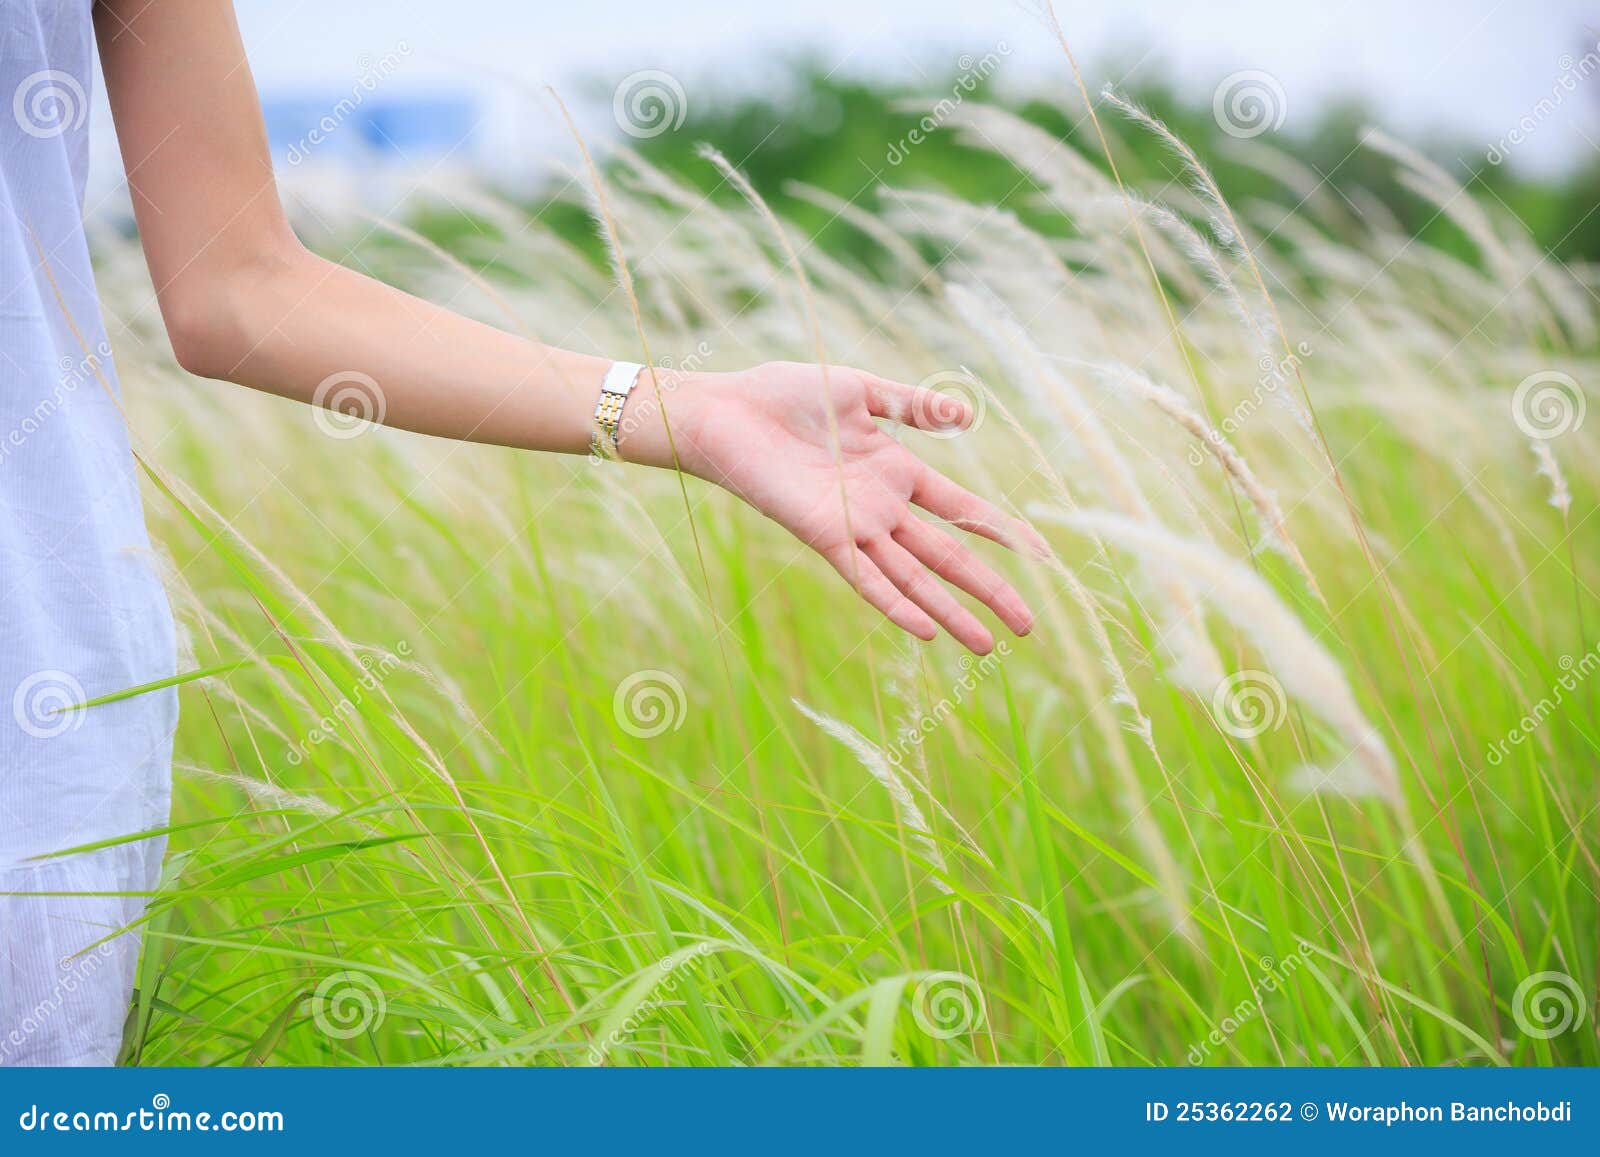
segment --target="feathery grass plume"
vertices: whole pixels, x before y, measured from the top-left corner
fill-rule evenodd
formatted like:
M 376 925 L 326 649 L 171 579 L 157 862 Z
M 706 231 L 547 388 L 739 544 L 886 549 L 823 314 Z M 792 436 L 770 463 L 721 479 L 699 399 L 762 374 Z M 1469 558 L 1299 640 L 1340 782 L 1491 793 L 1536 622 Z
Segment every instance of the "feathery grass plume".
M 784 191 L 833 215 L 833 219 L 844 221 L 875 242 L 903 268 L 915 284 L 925 284 L 936 293 L 942 291 L 943 279 L 936 267 L 925 260 L 915 247 L 880 218 L 862 209 L 853 202 L 806 183 L 792 180 L 785 183 Z
M 1126 200 L 1137 213 L 1151 221 L 1160 232 L 1175 242 L 1179 250 L 1203 271 L 1207 281 L 1220 293 L 1240 322 L 1251 332 L 1256 351 L 1271 353 L 1274 322 L 1263 304 L 1249 302 L 1228 271 L 1224 269 L 1219 255 L 1211 243 L 1173 209 L 1159 201 L 1143 197 L 1130 191 Z
M 889 673 L 888 692 L 900 704 L 901 712 L 896 722 L 897 734 L 903 736 L 914 734 L 925 715 L 923 705 L 925 700 L 920 686 L 918 649 L 908 637 L 900 646 L 895 666 Z M 943 803 L 932 790 L 925 747 L 920 741 L 913 745 L 916 756 L 917 770 L 902 761 L 898 765 L 900 769 L 944 822 L 949 824 L 963 844 L 987 867 L 994 868 L 994 863 L 972 834 Z
M 1416 150 L 1375 127 L 1368 126 L 1362 133 L 1362 144 L 1401 164 L 1400 183 L 1435 206 L 1470 238 L 1491 269 L 1490 281 L 1497 287 L 1493 313 L 1497 313 L 1510 303 L 1516 303 L 1526 315 L 1540 326 L 1546 338 L 1564 348 L 1567 330 L 1576 333 L 1581 340 L 1592 340 L 1596 329 L 1590 313 L 1573 298 L 1570 280 L 1557 269 L 1547 269 L 1548 260 L 1524 242 L 1520 255 L 1512 253 L 1509 241 L 1502 237 L 1481 204 L 1440 166 Z M 1565 331 L 1551 312 L 1552 307 L 1566 325 Z M 1533 291 L 1535 287 L 1543 293 L 1543 300 Z
M 880 196 L 895 203 L 918 231 L 944 240 L 952 252 L 970 255 L 961 263 L 969 269 L 981 269 L 978 279 L 991 288 L 1003 284 L 1014 301 L 1025 302 L 1054 297 L 1059 290 L 1066 290 L 1079 311 L 1073 321 L 1086 320 L 1102 349 L 1110 345 L 1106 325 L 1101 315 L 1107 302 L 1087 283 L 1089 275 L 1072 270 L 1054 250 L 1048 240 L 1026 226 L 1014 212 L 1001 206 L 979 206 L 945 195 L 916 190 L 900 190 L 883 187 Z M 1038 286 L 1024 277 L 1034 272 L 1046 283 Z M 942 294 L 947 287 L 942 280 L 935 288 Z
M 1136 369 L 1117 363 L 1085 363 L 1080 363 L 1106 381 L 1120 386 L 1165 414 L 1195 438 L 1222 466 L 1227 476 L 1254 507 L 1267 533 L 1267 540 L 1279 548 L 1300 573 L 1319 602 L 1326 604 L 1314 575 L 1290 536 L 1284 515 L 1275 497 L 1260 481 L 1242 456 L 1221 432 L 1210 425 L 1185 398 L 1169 387 L 1157 383 Z
M 1036 412 L 1058 411 L 1064 438 L 1076 441 L 1085 451 L 1101 487 L 1124 514 L 1142 523 L 1156 519 L 1132 470 L 1097 415 L 1074 386 L 1047 361 L 1012 315 L 974 290 L 958 284 L 949 285 L 948 297 L 964 321 L 984 338 L 1013 381 L 1029 392 Z M 1164 622 L 1163 639 L 1174 678 L 1184 685 L 1207 694 L 1221 680 L 1224 668 L 1204 628 L 1202 612 L 1187 582 L 1177 574 L 1153 575 L 1153 587 L 1161 594 L 1166 613 L 1158 617 Z
M 1255 278 L 1264 308 L 1276 335 L 1284 346 L 1289 345 L 1287 336 L 1281 330 L 1267 294 L 1259 263 L 1247 244 L 1231 207 L 1223 196 L 1212 175 L 1190 146 L 1175 134 L 1159 119 L 1132 101 L 1117 94 L 1113 86 L 1106 84 L 1102 90 L 1101 96 L 1131 119 L 1148 129 L 1179 158 L 1190 177 L 1189 188 L 1213 212 L 1211 222 L 1213 234 L 1221 245 L 1249 267 Z
M 1479 204 L 1466 194 L 1466 190 L 1440 166 L 1415 149 L 1397 140 L 1376 126 L 1366 126 L 1359 137 L 1362 145 L 1397 162 L 1401 167 L 1398 178 L 1401 184 L 1423 199 L 1432 203 L 1453 222 L 1472 240 L 1485 260 L 1489 262 L 1497 279 L 1508 285 L 1519 285 L 1522 279 L 1514 260 Z
M 174 769 L 179 774 L 197 779 L 229 784 L 242 790 L 252 803 L 270 808 L 302 811 L 308 814 L 326 818 L 341 815 L 340 809 L 321 799 L 308 794 L 291 792 L 266 781 L 238 773 L 219 772 L 193 764 L 175 762 Z
M 1317 329 L 1317 385 L 1382 573 L 1401 593 L 1391 609 L 1357 554 L 1320 452 L 1271 415 L 1228 412 L 1253 342 L 1209 285 L 1203 268 L 1142 210 L 1113 222 L 1099 177 L 1075 207 L 1020 185 L 1001 201 L 1050 241 L 1030 256 L 985 205 L 924 212 L 926 230 L 896 229 L 898 201 L 854 202 L 857 220 L 913 247 L 863 273 L 805 248 L 817 319 L 831 347 L 870 368 L 978 366 L 991 388 L 988 428 L 945 444 L 903 435 L 970 490 L 1025 512 L 1119 505 L 1088 490 L 1099 470 L 1069 434 L 1041 353 L 992 357 L 918 261 L 939 252 L 944 278 L 992 282 L 1034 350 L 1131 367 L 1176 391 L 1229 438 L 1281 504 L 1339 617 L 1325 642 L 1427 812 L 1424 824 L 1288 797 L 1286 786 L 1370 794 L 1374 777 L 1340 735 L 1293 696 L 1294 725 L 1260 742 L 1283 776 L 1194 717 L 1199 704 L 1150 672 L 1138 597 L 1164 627 L 1142 560 L 1092 533 L 1020 574 L 1037 627 L 1006 659 L 1007 719 L 995 685 L 893 769 L 956 875 L 950 897 L 909 882 L 937 872 L 884 789 L 832 735 L 794 735 L 788 699 L 820 680 L 892 761 L 886 681 L 868 678 L 853 596 L 779 531 L 720 497 L 694 496 L 714 590 L 740 608 L 715 640 L 671 576 L 647 562 L 628 632 L 597 594 L 640 561 L 635 540 L 593 533 L 608 483 L 569 461 L 379 433 L 331 448 L 298 407 L 192 380 L 172 362 L 140 254 L 125 238 L 92 238 L 121 381 L 150 449 L 299 585 L 290 595 L 222 529 L 150 493 L 151 532 L 182 564 L 176 611 L 192 627 L 199 670 L 259 652 L 273 661 L 184 684 L 171 844 L 187 865 L 153 910 L 134 1037 L 146 1063 L 233 1063 L 252 1050 L 247 1038 L 334 969 L 367 973 L 387 991 L 387 1018 L 347 1042 L 291 1017 L 270 1059 L 295 1064 L 530 1064 L 581 1060 L 603 1026 L 615 1063 L 702 1064 L 733 1045 L 749 1063 L 859 1064 L 864 1048 L 914 1064 L 1062 1060 L 1054 994 L 1082 992 L 1111 1063 L 1180 1063 L 1211 1020 L 1266 974 L 1260 959 L 1299 960 L 1315 975 L 1257 996 L 1257 1018 L 1208 1059 L 1245 1063 L 1358 1059 L 1365 1064 L 1600 1063 L 1600 1037 L 1506 1032 L 1514 980 L 1556 961 L 1582 983 L 1597 832 L 1584 818 L 1592 727 L 1578 695 L 1562 700 L 1520 747 L 1506 747 L 1503 711 L 1545 695 L 1557 640 L 1594 639 L 1586 576 L 1600 522 L 1571 518 L 1569 566 L 1527 566 L 1514 547 L 1554 488 L 1508 431 L 1501 389 L 1558 356 L 1522 306 L 1492 313 L 1507 285 L 1403 232 L 1379 202 L 1348 185 L 1312 229 L 1300 208 L 1236 205 L 1248 238 L 1275 237 L 1269 285 L 1288 333 Z M 703 204 L 639 178 L 626 155 L 604 171 L 625 242 L 675 279 L 666 299 L 639 278 L 640 315 L 653 347 L 711 333 L 721 366 L 805 353 L 809 336 L 791 284 L 768 293 L 779 250 L 740 203 Z M 545 338 L 620 355 L 639 341 L 597 247 L 570 245 L 560 220 L 521 206 L 492 213 L 497 230 L 439 242 L 484 277 Z M 1222 533 L 1237 486 L 1162 460 L 1183 432 L 1079 369 L 1054 367 L 1097 413 L 1153 512 L 1187 539 Z M 405 671 L 387 689 L 459 781 L 471 807 L 457 808 L 378 697 L 283 778 L 271 771 L 357 671 L 332 639 L 392 641 L 413 639 L 447 689 Z M 612 672 L 658 667 L 692 683 L 723 645 L 736 679 L 719 701 L 696 681 L 683 728 L 633 744 L 607 724 Z M 989 1052 L 966 1036 L 934 1039 L 889 1015 L 889 986 L 936 960 L 981 983 Z M 312 237 L 404 289 L 490 311 L 455 271 L 383 238 L 360 249 L 334 219 Z M 673 475 L 629 473 L 626 518 L 681 525 Z M 1587 508 L 1597 473 L 1583 433 L 1551 443 L 1574 509 Z M 193 764 L 343 807 L 336 818 L 245 801 L 250 785 L 184 771 Z M 1250 299 L 1250 284 L 1180 189 L 1172 207 Z M 1268 657 L 1204 607 L 1231 670 Z M 943 643 L 921 647 L 923 709 L 935 717 Z M 1191 383 L 1159 308 L 1168 292 L 1201 378 Z M 1082 280 L 1089 313 L 1039 276 L 1059 259 Z M 1594 354 L 1558 312 L 1572 346 L 1560 365 L 1588 381 Z M 1030 763 L 1042 805 L 1024 828 L 1016 761 Z M 1081 971 L 1059 972 L 1049 937 L 1059 917 Z M 568 1015 L 536 969 L 549 962 L 580 1005 Z M 1038 166 L 1078 165 L 1070 143 L 1045 138 Z M 524 972 L 543 1027 L 519 1004 L 507 970 Z M 1490 211 L 1513 262 L 1524 264 L 1518 233 Z M 1149 237 L 1160 284 L 1138 264 L 1136 230 Z M 1288 366 L 1252 406 L 1288 397 Z M 1165 556 L 1158 566 L 1199 590 L 1203 579 Z M 502 893 L 468 815 L 511 884 Z M 835 787 L 875 805 L 839 813 Z M 1061 859 L 1073 869 L 1051 890 L 1043 867 Z M 707 992 L 715 1019 L 688 1013 L 695 992 Z M 970 855 L 951 813 L 991 856 Z M 261 599 L 285 638 L 263 638 Z M 509 751 L 475 740 L 469 713 Z M 339 633 L 295 605 L 303 592 Z M 514 926 L 524 910 L 541 950 Z M 1196 949 L 1169 934 L 1188 920 Z
M 1095 535 L 1131 551 L 1151 568 L 1175 567 L 1195 577 L 1208 604 L 1237 627 L 1252 641 L 1286 689 L 1340 736 L 1367 773 L 1374 791 L 1393 801 L 1400 799 L 1396 767 L 1384 740 L 1363 714 L 1339 666 L 1256 573 L 1211 546 L 1182 538 L 1169 531 L 1108 512 L 1081 511 L 1057 516 L 1058 520 L 1079 532 Z
M 946 124 L 958 130 L 958 136 L 971 147 L 1001 155 L 1036 182 L 1059 211 L 1071 219 L 1098 205 L 1098 197 L 1112 186 L 1103 173 L 1078 152 L 1047 131 L 1008 110 L 978 102 L 965 102 L 948 115 Z
M 1089 677 L 1089 664 L 1073 632 L 1066 628 L 1057 633 L 1058 644 L 1067 654 L 1066 668 L 1089 704 L 1089 715 L 1100 738 L 1100 751 L 1108 759 L 1121 787 L 1127 818 L 1152 867 L 1170 925 L 1186 942 L 1196 946 L 1202 941 L 1189 909 L 1187 879 L 1150 810 L 1149 793 L 1142 787 L 1123 740 L 1123 731 L 1134 734 L 1160 770 L 1169 793 L 1176 800 L 1171 774 L 1155 739 L 1153 721 L 1144 713 L 1106 629 L 1107 613 L 1096 597 L 1061 560 L 1052 554 L 1045 560 L 1047 568 L 1058 577 L 1078 608 L 1111 686 L 1111 694 L 1102 696 L 1099 686 Z M 1110 708 L 1121 708 L 1128 716 L 1119 723 Z M 1193 834 L 1180 810 L 1180 818 L 1193 846 Z
M 848 724 L 813 709 L 794 697 L 791 702 L 806 717 L 852 752 L 869 774 L 883 786 L 892 803 L 899 823 L 908 830 L 923 849 L 927 859 L 943 874 L 949 875 L 949 868 L 913 795 L 900 778 L 881 749 Z M 952 890 L 941 878 L 933 877 L 932 882 L 937 889 L 948 894 Z
M 1548 504 L 1558 510 L 1564 519 L 1568 517 L 1572 503 L 1571 492 L 1548 440 L 1529 438 L 1529 445 L 1538 463 L 1536 475 L 1547 479 L 1550 485 Z

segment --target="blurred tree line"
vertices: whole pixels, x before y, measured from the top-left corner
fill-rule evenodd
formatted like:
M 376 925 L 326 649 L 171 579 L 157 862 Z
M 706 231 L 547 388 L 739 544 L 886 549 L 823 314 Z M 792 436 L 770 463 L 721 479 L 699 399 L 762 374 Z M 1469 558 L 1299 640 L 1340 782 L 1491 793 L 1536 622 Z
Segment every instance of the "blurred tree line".
M 711 95 L 692 87 L 683 125 L 644 140 L 622 140 L 653 164 L 730 203 L 739 197 L 696 150 L 701 141 L 711 143 L 743 171 L 775 209 L 829 251 L 869 265 L 879 256 L 860 232 L 795 194 L 795 181 L 873 207 L 873 186 L 945 187 L 976 203 L 1004 203 L 1047 233 L 1060 228 L 1059 218 L 1033 212 L 1030 182 L 1000 155 L 962 144 L 962 134 L 950 123 L 918 138 L 913 133 L 942 96 L 1001 105 L 1066 142 L 1104 170 L 1104 158 L 1074 90 L 1064 84 L 1059 93 L 1018 98 L 995 89 L 992 73 L 974 80 L 973 70 L 910 87 L 830 74 L 816 62 L 800 59 L 776 69 L 765 93 Z M 1361 229 L 1363 215 L 1383 211 L 1407 233 L 1475 263 L 1477 250 L 1443 214 L 1395 180 L 1395 162 L 1360 143 L 1365 127 L 1382 124 L 1382 114 L 1353 100 L 1321 109 L 1311 121 L 1297 109 L 1286 125 L 1257 138 L 1305 167 L 1334 201 L 1333 228 Z M 1578 171 L 1554 179 L 1530 177 L 1487 160 L 1488 141 L 1407 140 L 1438 162 L 1493 213 L 1516 215 L 1542 248 L 1565 260 L 1600 260 L 1600 153 Z M 1143 82 L 1123 92 L 1164 121 L 1209 165 L 1226 197 L 1238 207 L 1263 199 L 1292 209 L 1299 197 L 1275 178 L 1236 160 L 1239 144 L 1217 124 L 1209 100 L 1198 102 L 1159 82 Z M 1102 104 L 1099 110 L 1125 180 L 1148 191 L 1180 177 L 1176 160 L 1151 134 Z M 536 196 L 530 206 L 601 262 L 602 255 L 583 207 Z M 450 222 L 436 218 L 427 223 L 433 234 L 454 232 Z

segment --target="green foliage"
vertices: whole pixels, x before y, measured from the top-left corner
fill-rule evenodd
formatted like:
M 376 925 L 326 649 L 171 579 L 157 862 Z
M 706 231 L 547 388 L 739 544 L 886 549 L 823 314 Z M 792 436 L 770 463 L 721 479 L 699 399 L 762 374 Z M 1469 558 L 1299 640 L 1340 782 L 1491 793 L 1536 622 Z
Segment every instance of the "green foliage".
M 939 188 L 903 231 L 938 267 L 804 218 L 855 263 L 805 249 L 806 282 L 827 352 L 909 380 L 963 366 L 986 385 L 987 420 L 956 439 L 904 436 L 950 474 L 1035 519 L 1058 553 L 1049 563 L 994 554 L 1039 612 L 1036 631 L 986 663 L 898 638 L 801 547 L 712 489 L 677 479 L 383 433 L 327 440 L 302 408 L 190 381 L 150 346 L 118 351 L 122 382 L 146 445 L 154 535 L 183 566 L 177 606 L 190 638 L 169 880 L 153 906 L 126 1056 L 143 1064 L 1594 1064 L 1600 726 L 1595 419 L 1543 442 L 1554 464 L 1537 475 L 1515 387 L 1540 373 L 1593 381 L 1596 310 L 1566 270 L 1498 281 L 1484 255 L 1414 211 L 1412 246 L 1325 198 L 1296 220 L 1339 241 L 1318 252 L 1224 243 L 1202 214 L 1130 221 L 1108 181 L 1099 217 L 1021 185 L 1000 156 L 929 142 L 886 175 L 857 163 L 907 123 L 864 88 L 830 81 L 839 114 L 807 113 L 759 150 L 739 147 L 773 120 L 752 106 L 718 143 L 784 206 L 790 176 L 852 194 L 882 179 Z M 713 202 L 643 190 L 622 158 L 609 174 L 653 349 L 713 349 L 716 368 L 813 355 L 797 279 L 759 219 L 721 189 Z M 637 347 L 631 312 L 603 261 L 552 268 L 568 227 L 547 213 L 445 235 L 453 258 L 490 271 L 519 325 L 617 352 Z M 457 266 L 394 238 L 359 256 L 433 298 L 490 307 Z M 1216 664 L 1279 688 L 1265 727 L 1237 726 L 1190 659 L 1213 651 Z M 1087 508 L 1190 551 L 1152 562 L 1082 529 Z M 1149 196 L 1170 190 L 1175 162 L 1120 127 L 1127 178 Z M 649 149 L 714 190 L 683 137 Z M 1362 185 L 1398 188 L 1392 170 L 1361 161 Z M 1136 368 L 1167 408 L 1118 388 Z M 994 201 L 1027 213 L 1034 231 L 980 210 Z M 1203 138 L 1206 118 L 1148 100 Z M 1480 245 L 1497 253 L 1526 243 L 1508 227 Z M 116 302 L 119 317 L 153 318 L 150 303 Z M 1302 351 L 1289 374 L 1276 343 Z

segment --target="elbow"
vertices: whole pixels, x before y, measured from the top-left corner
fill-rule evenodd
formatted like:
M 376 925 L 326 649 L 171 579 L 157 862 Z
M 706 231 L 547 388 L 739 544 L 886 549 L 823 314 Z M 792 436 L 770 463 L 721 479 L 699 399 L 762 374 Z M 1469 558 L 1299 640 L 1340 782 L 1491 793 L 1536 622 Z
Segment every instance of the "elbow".
M 238 345 L 221 303 L 209 291 L 198 289 L 191 292 L 165 294 L 160 302 L 163 319 L 175 360 L 182 369 L 197 376 L 227 380 L 239 360 Z
M 246 364 L 273 323 L 261 320 L 271 316 L 270 303 L 280 276 L 294 264 L 295 252 L 288 248 L 233 265 L 191 269 L 173 280 L 157 297 L 174 357 L 181 368 L 196 376 L 237 382 L 247 373 Z

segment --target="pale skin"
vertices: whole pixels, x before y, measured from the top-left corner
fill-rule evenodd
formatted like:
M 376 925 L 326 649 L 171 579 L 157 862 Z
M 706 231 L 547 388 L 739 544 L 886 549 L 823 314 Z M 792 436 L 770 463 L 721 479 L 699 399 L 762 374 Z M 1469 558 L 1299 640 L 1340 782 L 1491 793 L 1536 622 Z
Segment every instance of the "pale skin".
M 551 452 L 587 453 L 598 388 L 611 360 L 533 342 L 456 314 L 316 256 L 299 243 L 281 207 L 252 76 L 230 0 L 98 0 L 96 27 L 105 77 L 145 254 L 174 351 L 186 370 L 312 404 L 328 376 L 357 371 L 379 384 L 386 424 L 440 437 Z M 1032 628 L 1032 614 L 1017 592 L 965 542 L 914 512 L 916 506 L 943 521 L 1011 546 L 1044 551 L 1036 532 L 940 474 L 886 432 L 880 420 L 944 430 L 973 420 L 966 403 L 848 367 L 776 362 L 737 372 L 682 374 L 663 393 L 646 373 L 625 410 L 618 450 L 625 461 L 692 474 L 729 490 L 821 555 L 864 599 L 899 627 L 924 640 L 944 630 L 975 653 L 994 647 L 991 630 L 949 588 L 966 592 L 1019 636 Z

